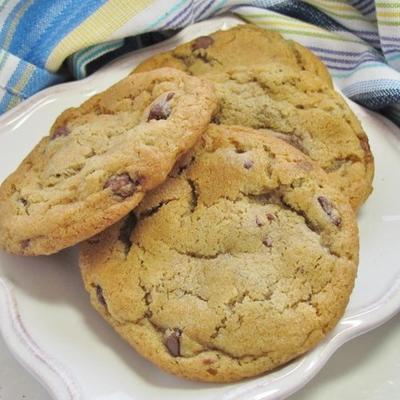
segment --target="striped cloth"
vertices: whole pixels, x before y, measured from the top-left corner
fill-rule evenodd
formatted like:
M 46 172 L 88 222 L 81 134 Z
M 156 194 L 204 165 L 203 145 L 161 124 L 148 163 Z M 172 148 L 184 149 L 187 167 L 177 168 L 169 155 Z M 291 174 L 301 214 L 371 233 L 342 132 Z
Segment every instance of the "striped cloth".
M 349 98 L 371 109 L 379 110 L 400 126 L 400 2 L 396 0 L 375 1 L 371 0 L 253 0 L 117 0 L 0 0 L 0 114 L 42 89 L 66 80 L 83 78 L 107 62 L 123 53 L 160 41 L 174 31 L 194 22 L 229 11 L 258 26 L 282 33 L 284 37 L 298 41 L 312 50 L 325 62 L 339 87 Z

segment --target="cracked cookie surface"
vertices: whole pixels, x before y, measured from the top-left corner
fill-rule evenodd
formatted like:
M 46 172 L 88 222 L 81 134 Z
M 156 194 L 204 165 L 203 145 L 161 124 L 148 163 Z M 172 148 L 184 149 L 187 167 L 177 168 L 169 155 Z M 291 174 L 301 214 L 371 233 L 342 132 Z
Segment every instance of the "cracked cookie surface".
M 264 65 L 270 62 L 277 62 L 291 66 L 298 70 L 306 70 L 321 77 L 328 85 L 332 86 L 331 76 L 324 64 L 309 50 L 298 43 L 290 40 L 285 40 L 279 33 L 263 29 L 251 24 L 243 24 L 224 31 L 218 31 L 210 35 L 197 38 L 170 51 L 154 55 L 135 68 L 134 72 L 141 72 L 167 66 L 179 69 L 194 75 L 202 75 L 212 72 L 228 70 L 236 66 L 251 67 L 257 65 Z
M 155 55 L 139 65 L 133 72 L 147 71 L 162 66 L 169 66 L 186 71 L 194 75 L 198 75 L 217 83 L 217 90 L 220 100 L 221 112 L 215 117 L 215 122 L 245 126 L 258 129 L 266 128 L 281 132 L 281 138 L 303 151 L 319 164 L 329 175 L 338 188 L 346 193 L 354 209 L 358 209 L 365 201 L 371 192 L 374 171 L 373 158 L 368 143 L 368 139 L 357 118 L 339 94 L 334 91 L 328 71 L 317 57 L 297 43 L 284 40 L 278 33 L 266 31 L 253 25 L 247 24 L 196 39 L 168 52 Z
M 195 147 L 179 161 L 163 184 L 148 194 L 130 216 L 83 243 L 80 252 L 80 265 L 85 286 L 97 311 L 140 353 L 167 371 L 187 378 L 208 381 L 233 381 L 263 373 L 287 362 L 315 346 L 335 325 L 344 312 L 354 283 L 358 260 L 358 235 L 354 212 L 345 197 L 332 187 L 326 174 L 304 154 L 275 137 L 242 127 L 211 125 Z
M 216 107 L 216 97 L 211 84 L 200 79 L 169 68 L 134 75 L 124 79 L 105 91 L 91 98 L 79 107 L 66 110 L 58 117 L 50 131 L 0 187 L 0 246 L 11 253 L 27 255 L 50 254 L 90 237 L 111 225 L 127 214 L 140 202 L 146 192 L 163 182 L 178 158 L 194 144 L 206 128 Z
M 209 73 L 203 76 L 214 83 L 219 98 L 220 108 L 213 122 L 231 125 L 240 125 L 257 129 L 271 129 L 277 132 L 277 136 L 301 150 L 320 165 L 329 175 L 332 181 L 349 199 L 354 209 L 358 209 L 365 201 L 371 192 L 374 169 L 373 157 L 369 146 L 368 139 L 357 118 L 340 95 L 322 80 L 308 71 L 298 71 L 281 64 L 270 63 L 267 67 L 236 68 L 229 71 L 214 73 Z
M 365 202 L 371 192 L 374 172 L 374 163 L 367 136 L 357 118 L 341 96 L 327 85 L 322 80 L 306 71 L 297 71 L 279 64 L 271 64 L 267 67 L 250 69 L 236 69 L 228 72 L 206 76 L 215 84 L 220 103 L 220 109 L 215 118 L 217 122 L 230 125 L 241 125 L 257 129 L 272 129 L 277 137 L 286 141 L 303 152 L 320 165 L 328 174 L 333 184 L 346 195 L 355 211 Z

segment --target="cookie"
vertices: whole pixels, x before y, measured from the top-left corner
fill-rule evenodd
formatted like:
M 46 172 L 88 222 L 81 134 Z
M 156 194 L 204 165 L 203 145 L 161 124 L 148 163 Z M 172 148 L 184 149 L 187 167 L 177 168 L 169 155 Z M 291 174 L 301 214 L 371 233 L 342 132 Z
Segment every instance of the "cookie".
M 288 141 L 303 151 L 320 165 L 330 176 L 335 185 L 347 195 L 354 209 L 358 209 L 365 201 L 371 192 L 374 172 L 373 158 L 369 146 L 367 137 L 356 117 L 339 94 L 334 91 L 328 72 L 324 66 L 312 53 L 295 42 L 285 41 L 279 34 L 262 29 L 252 25 L 241 25 L 226 31 L 220 31 L 210 36 L 198 38 L 171 51 L 154 56 L 140 64 L 133 72 L 147 71 L 160 66 L 168 66 L 184 70 L 194 75 L 200 75 L 216 83 L 222 109 L 214 121 L 218 123 L 241 125 L 258 129 L 269 128 L 281 133 L 280 137 Z
M 179 157 L 193 145 L 206 128 L 216 107 L 216 97 L 211 84 L 176 70 L 166 68 L 155 71 L 133 75 L 119 82 L 107 90 L 91 98 L 79 107 L 66 110 L 56 120 L 49 135 L 42 139 L 16 170 L 0 186 L 0 246 L 12 253 L 26 255 L 50 254 L 90 237 L 114 223 L 127 214 L 140 202 L 146 192 L 163 182 Z
M 332 181 L 349 199 L 354 209 L 358 209 L 365 201 L 371 192 L 374 173 L 373 157 L 369 146 L 368 139 L 357 118 L 340 95 L 331 88 L 327 83 L 308 71 L 299 71 L 281 64 L 271 63 L 263 67 L 239 68 L 217 73 L 208 73 L 202 76 L 214 83 L 220 102 L 220 109 L 213 121 L 217 123 L 240 125 L 258 129 L 273 129 L 278 137 L 285 140 L 302 151 L 318 163 L 329 175 Z
M 80 265 L 85 286 L 97 311 L 141 354 L 166 371 L 194 380 L 226 382 L 254 376 L 279 366 L 311 349 L 333 328 L 344 311 L 353 287 L 358 260 L 358 235 L 354 212 L 345 197 L 330 185 L 328 176 L 305 155 L 280 139 L 241 127 L 211 125 L 194 149 L 179 161 L 166 181 L 147 195 L 135 211 L 122 221 L 82 244 L 80 252 Z
M 373 157 L 369 146 L 368 139 L 357 118 L 341 96 L 316 76 L 306 71 L 296 71 L 280 64 L 270 64 L 266 67 L 249 69 L 237 69 L 222 73 L 206 75 L 208 79 L 214 82 L 220 101 L 220 109 L 215 119 L 218 123 L 245 126 L 258 129 L 273 129 L 277 136 L 293 145 L 317 162 L 328 174 L 333 184 L 347 196 L 354 209 L 358 209 L 365 201 L 371 192 L 374 169 Z
M 331 76 L 324 64 L 311 51 L 299 44 L 290 40 L 285 40 L 279 33 L 263 29 L 251 24 L 243 24 L 224 31 L 218 31 L 208 36 L 203 36 L 167 52 L 158 54 L 141 63 L 133 72 L 141 72 L 167 66 L 176 68 L 194 75 L 201 75 L 212 72 L 224 71 L 238 66 L 249 67 L 258 65 L 262 66 L 270 62 L 276 62 L 291 66 L 297 70 L 306 70 L 321 77 L 328 85 L 332 86 Z

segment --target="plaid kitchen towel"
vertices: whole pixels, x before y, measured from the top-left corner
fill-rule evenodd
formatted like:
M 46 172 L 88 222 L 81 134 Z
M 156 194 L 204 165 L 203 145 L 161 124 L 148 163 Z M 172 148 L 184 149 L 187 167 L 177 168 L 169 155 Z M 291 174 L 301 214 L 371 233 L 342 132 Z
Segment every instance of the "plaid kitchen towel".
M 197 21 L 203 20 L 224 12 L 231 12 L 249 22 L 268 29 L 280 32 L 284 37 L 298 41 L 316 53 L 327 65 L 336 83 L 349 98 L 371 109 L 380 110 L 400 126 L 400 2 L 396 0 L 307 0 L 301 1 L 289 0 L 87 0 L 0 0 L 0 113 L 4 112 L 45 87 L 73 78 L 81 79 L 106 62 L 127 51 L 148 45 L 160 40 L 175 30 Z

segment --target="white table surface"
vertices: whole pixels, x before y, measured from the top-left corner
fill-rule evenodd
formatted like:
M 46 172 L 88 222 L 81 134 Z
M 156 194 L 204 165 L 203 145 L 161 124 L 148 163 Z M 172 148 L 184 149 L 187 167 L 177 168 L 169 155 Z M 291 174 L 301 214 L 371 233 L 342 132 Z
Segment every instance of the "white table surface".
M 292 400 L 320 400 L 324 399 L 357 400 L 391 400 L 400 399 L 400 315 L 398 315 L 384 325 L 346 344 L 335 353 L 323 369 L 304 389 L 289 398 Z M 12 357 L 1 338 L 0 339 L 0 400 L 50 400 L 50 396 Z

